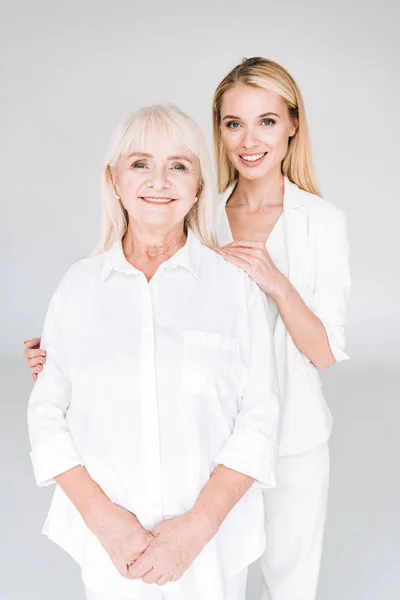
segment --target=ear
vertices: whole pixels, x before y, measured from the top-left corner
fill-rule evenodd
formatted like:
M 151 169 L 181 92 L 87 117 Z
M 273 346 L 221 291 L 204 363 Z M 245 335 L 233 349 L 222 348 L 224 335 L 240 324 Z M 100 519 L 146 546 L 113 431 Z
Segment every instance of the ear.
M 108 165 L 108 168 L 109 174 L 113 183 L 116 193 L 118 192 L 118 177 L 115 168 L 111 167 L 111 165 Z
M 290 138 L 294 136 L 297 132 L 299 124 L 298 117 L 292 117 L 291 122 L 291 127 L 289 135 Z

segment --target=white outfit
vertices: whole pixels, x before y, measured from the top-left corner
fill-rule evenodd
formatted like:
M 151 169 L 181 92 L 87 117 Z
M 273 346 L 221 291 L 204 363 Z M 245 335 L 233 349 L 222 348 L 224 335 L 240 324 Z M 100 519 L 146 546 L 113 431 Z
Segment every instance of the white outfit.
M 247 275 L 204 246 L 189 232 L 186 245 L 160 266 L 149 284 L 143 273 L 126 262 L 120 242 L 101 255 L 78 262 L 66 274 L 51 301 L 45 323 L 42 342 L 47 352 L 47 364 L 32 390 L 28 412 L 33 464 L 38 486 L 53 483 L 55 476 L 82 464 L 111 500 L 135 514 L 146 529 L 151 530 L 160 520 L 189 511 L 218 463 L 256 478 L 255 484 L 227 517 L 214 539 L 206 546 L 182 578 L 161 588 L 175 598 L 226 600 L 226 583 L 264 552 L 265 542 L 262 488 L 274 487 L 279 427 L 279 404 L 276 368 L 265 297 Z M 43 532 L 67 551 L 81 565 L 84 584 L 96 593 L 119 598 L 139 598 L 150 587 L 140 580 L 133 581 L 121 577 L 96 537 L 90 532 L 68 497 L 57 485 Z
M 274 300 L 269 298 L 270 311 L 276 317 L 273 323 L 273 333 L 282 400 L 282 429 L 276 491 L 265 492 L 267 550 L 260 562 L 264 581 L 263 600 L 314 600 L 318 576 L 327 503 L 329 461 L 327 444 L 332 428 L 332 418 L 322 393 L 320 377 L 317 370 L 295 345 L 280 315 L 273 311 Z M 267 241 L 267 249 L 278 268 L 287 276 L 309 308 L 320 318 L 326 329 L 331 349 L 336 361 L 346 360 L 344 331 L 347 299 L 350 287 L 347 234 L 344 215 L 341 210 L 321 198 L 301 190 L 285 177 L 283 213 Z M 232 236 L 225 208 L 227 202 L 234 189 L 235 183 L 222 196 L 217 209 L 218 229 L 218 243 L 222 246 L 232 242 Z
M 269 253 L 274 263 L 281 273 L 283 273 L 287 278 L 289 268 L 288 263 L 288 259 L 285 241 L 283 215 L 281 215 L 269 235 L 266 246 Z M 269 318 L 272 332 L 274 332 L 279 314 L 278 308 L 272 296 L 267 294 L 266 296 L 269 312 Z
M 227 580 L 225 592 L 225 600 L 245 600 L 247 575 L 247 568 Z M 187 595 L 182 595 L 170 594 L 165 590 L 165 586 L 161 587 L 153 586 L 147 586 L 148 588 L 141 594 L 137 596 L 131 596 L 128 600 L 192 600 L 192 597 Z M 119 600 L 119 598 L 115 596 L 105 596 L 92 591 L 88 588 L 86 588 L 86 600 Z

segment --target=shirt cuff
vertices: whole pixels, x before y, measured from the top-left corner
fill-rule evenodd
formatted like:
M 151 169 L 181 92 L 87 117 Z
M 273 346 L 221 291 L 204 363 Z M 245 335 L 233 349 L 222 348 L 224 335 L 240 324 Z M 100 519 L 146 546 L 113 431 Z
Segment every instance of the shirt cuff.
M 215 460 L 216 464 L 222 464 L 226 467 L 254 478 L 256 487 L 269 488 L 276 487 L 276 475 L 275 473 L 278 456 L 278 446 L 263 436 L 249 430 L 244 429 L 234 430 L 234 431 L 226 444 Z
M 55 483 L 54 477 L 71 469 L 76 466 L 83 464 L 72 438 L 69 432 L 63 432 L 41 443 L 32 450 L 30 454 L 34 471 L 35 479 L 38 486 L 47 486 Z
M 331 331 L 328 326 L 324 324 L 326 331 L 331 351 L 336 361 L 339 362 L 345 360 L 349 360 L 349 356 L 340 348 L 344 348 L 345 344 L 345 337 L 344 330 Z

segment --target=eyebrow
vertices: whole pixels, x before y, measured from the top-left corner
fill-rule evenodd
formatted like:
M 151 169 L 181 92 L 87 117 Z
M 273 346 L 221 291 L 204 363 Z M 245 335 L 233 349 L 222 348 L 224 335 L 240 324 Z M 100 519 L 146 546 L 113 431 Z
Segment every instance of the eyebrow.
M 170 156 L 166 159 L 169 160 L 182 160 L 187 162 L 191 164 L 193 164 L 191 160 L 191 159 L 186 156 L 182 155 L 173 155 L 175 156 Z M 142 152 L 133 152 L 128 155 L 128 159 L 136 156 L 139 157 L 153 158 L 155 157 L 151 154 Z
M 277 113 L 269 112 L 263 114 L 262 114 L 257 117 L 258 119 L 263 118 L 270 116 L 274 116 L 279 117 L 279 116 Z M 224 122 L 227 119 L 233 119 L 240 120 L 240 118 L 236 116 L 232 115 L 226 115 L 223 119 Z

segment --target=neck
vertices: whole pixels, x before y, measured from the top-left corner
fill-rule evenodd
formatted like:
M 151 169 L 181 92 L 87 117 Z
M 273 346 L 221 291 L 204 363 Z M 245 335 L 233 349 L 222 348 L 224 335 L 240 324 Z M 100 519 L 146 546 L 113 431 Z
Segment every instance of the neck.
M 127 232 L 123 240 L 123 248 L 125 256 L 130 263 L 142 270 L 142 266 L 153 264 L 157 266 L 172 257 L 186 243 L 186 235 L 183 229 L 183 224 L 176 225 L 170 228 L 165 229 L 155 228 L 144 226 L 131 220 L 129 224 Z
M 267 174 L 264 178 L 253 180 L 245 179 L 239 175 L 238 183 L 232 195 L 233 201 L 232 205 L 237 206 L 241 206 L 247 209 L 251 212 L 256 212 L 267 206 L 280 206 L 283 204 L 284 188 L 284 177 L 279 167 L 279 171 Z

